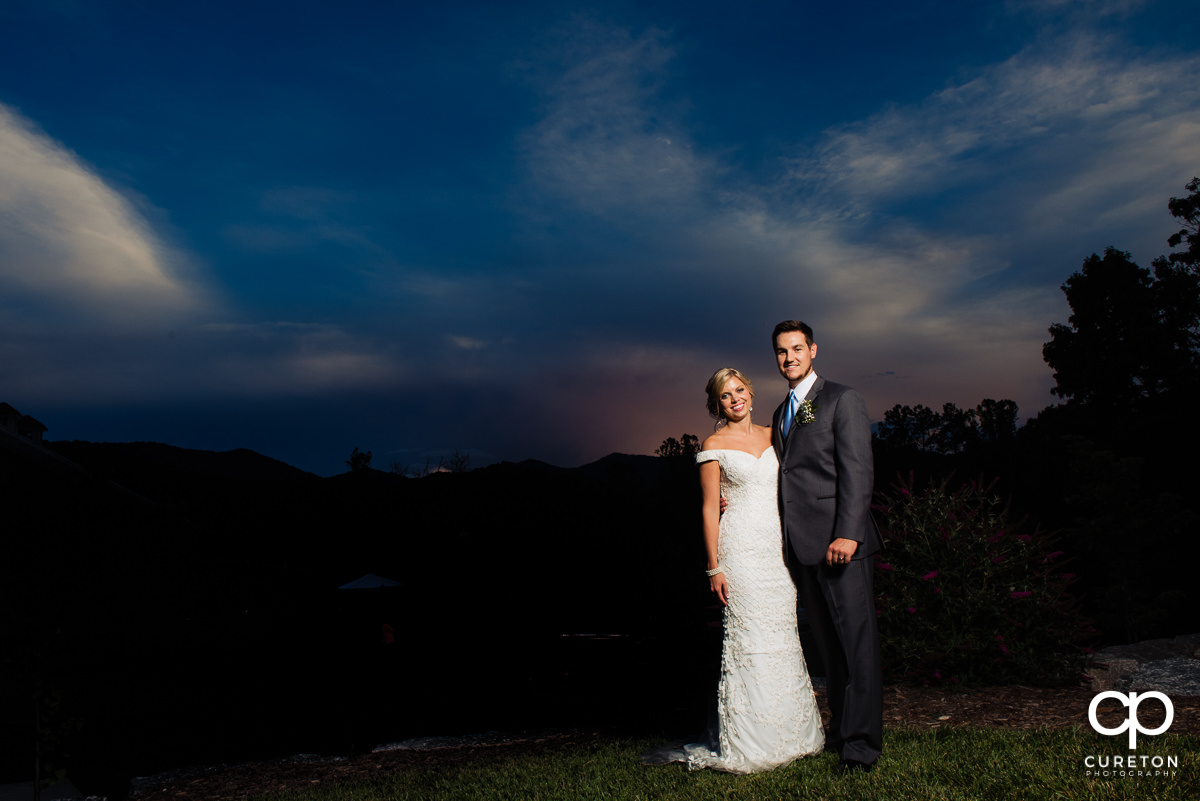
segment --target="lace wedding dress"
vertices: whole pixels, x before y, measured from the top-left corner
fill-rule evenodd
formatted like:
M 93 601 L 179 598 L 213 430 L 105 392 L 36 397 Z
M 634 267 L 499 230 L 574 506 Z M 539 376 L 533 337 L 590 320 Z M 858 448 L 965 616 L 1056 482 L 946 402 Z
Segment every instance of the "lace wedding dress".
M 731 589 L 725 613 L 721 672 L 717 701 L 718 729 L 716 741 L 659 748 L 642 756 L 647 765 L 686 760 L 689 769 L 713 768 L 738 774 L 766 771 L 822 750 L 824 741 L 820 717 L 797 633 L 797 593 L 785 563 L 778 505 L 778 463 L 773 447 L 757 457 L 741 450 L 717 449 L 699 452 L 697 462 L 717 460 L 721 467 L 721 492 L 729 502 L 719 527 L 718 557 Z

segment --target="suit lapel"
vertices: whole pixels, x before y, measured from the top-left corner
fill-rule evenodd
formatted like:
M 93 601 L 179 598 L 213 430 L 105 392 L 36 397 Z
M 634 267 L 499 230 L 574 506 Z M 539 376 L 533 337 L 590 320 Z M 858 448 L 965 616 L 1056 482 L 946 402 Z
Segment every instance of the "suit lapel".
M 799 422 L 801 415 L 798 407 L 796 416 L 793 420 L 791 428 L 778 450 L 780 458 L 796 438 L 795 434 L 801 425 Z M 804 401 L 809 402 L 814 401 L 825 384 L 825 380 L 819 375 L 813 385 L 806 394 Z M 784 406 L 789 401 L 786 395 L 784 401 L 776 411 L 772 422 L 778 432 L 779 422 L 782 415 Z
M 787 439 L 779 435 L 781 418 L 787 401 L 787 396 L 785 396 L 784 402 L 777 407 L 773 415 L 772 422 L 772 439 L 775 445 L 776 454 L 778 459 L 782 463 Z
M 813 401 L 824 387 L 825 381 L 822 377 L 818 376 L 812 387 L 806 395 L 804 400 L 809 401 Z

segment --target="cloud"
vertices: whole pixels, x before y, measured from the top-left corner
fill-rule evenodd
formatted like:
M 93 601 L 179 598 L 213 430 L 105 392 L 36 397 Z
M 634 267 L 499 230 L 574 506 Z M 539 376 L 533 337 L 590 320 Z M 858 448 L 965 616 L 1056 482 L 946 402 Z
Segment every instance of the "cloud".
M 697 157 L 683 127 L 659 94 L 673 54 L 669 34 L 651 27 L 637 36 L 626 30 L 577 18 L 548 61 L 554 66 L 539 78 L 545 100 L 544 117 L 525 135 L 523 144 L 528 167 L 540 188 L 595 215 L 616 215 L 632 220 L 631 213 L 660 217 L 693 207 L 707 171 L 713 166 Z
M 889 201 L 907 201 L 961 187 L 1005 180 L 1016 169 L 1018 175 L 1045 169 L 1045 181 L 1068 182 L 1097 170 L 1119 170 L 1135 160 L 1143 169 L 1165 166 L 1173 170 L 1200 157 L 1200 142 L 1186 138 L 1200 119 L 1197 104 L 1200 61 L 1194 57 L 1168 61 L 1138 60 L 1119 54 L 1119 44 L 1100 41 L 1086 35 L 1075 35 L 1026 49 L 1006 61 L 984 70 L 977 78 L 936 92 L 919 105 L 889 108 L 865 120 L 832 129 L 813 153 L 800 160 L 792 176 L 794 186 L 812 188 L 821 204 L 852 215 L 886 207 Z
M 6 297 L 4 312 L 12 319 L 92 320 L 123 327 L 151 320 L 169 320 L 201 311 L 212 303 L 212 298 L 186 276 L 182 255 L 169 249 L 153 232 L 143 215 L 124 197 L 95 174 L 80 158 L 44 134 L 15 110 L 0 103 L 0 288 Z
M 1087 253 L 1114 242 L 1149 256 L 1163 251 L 1170 227 L 1164 204 L 1200 166 L 1200 59 L 1133 57 L 1119 44 L 1076 34 L 1029 48 L 913 105 L 889 107 L 866 119 L 835 127 L 791 166 L 779 197 L 795 196 L 795 203 L 760 202 L 740 222 L 770 244 L 781 291 L 832 324 L 825 326 L 843 346 L 877 354 L 879 358 L 856 357 L 852 366 L 864 375 L 878 375 L 880 362 L 909 361 L 901 371 L 924 402 L 941 402 L 932 394 L 974 385 L 994 396 L 1020 392 L 1022 407 L 1032 412 L 1048 401 L 1040 349 L 1049 323 L 1065 318 L 1065 304 L 1056 288 Z
M 547 85 L 545 116 L 527 136 L 529 173 L 540 188 L 605 221 L 617 220 L 637 233 L 640 254 L 592 256 L 597 267 L 573 271 L 571 280 L 618 286 L 588 296 L 629 326 L 621 334 L 577 314 L 577 324 L 592 326 L 593 338 L 622 359 L 641 359 L 620 340 L 630 335 L 664 349 L 680 329 L 690 332 L 690 347 L 657 361 L 649 376 L 620 371 L 592 354 L 579 354 L 595 372 L 623 388 L 651 379 L 682 403 L 687 397 L 681 372 L 701 374 L 727 362 L 763 375 L 762 334 L 777 319 L 800 316 L 815 324 L 824 347 L 820 368 L 862 386 L 877 415 L 896 401 L 974 405 L 984 396 L 1015 398 L 1029 415 L 1049 402 L 1050 377 L 1040 357 L 1047 326 L 1068 313 L 1058 286 L 1086 254 L 1115 241 L 1151 254 L 1164 250 L 1169 226 L 1164 204 L 1200 166 L 1200 58 L 1139 54 L 1121 42 L 1079 32 L 1050 36 L 913 104 L 887 107 L 864 119 L 831 128 L 774 175 L 739 176 L 692 146 L 680 107 L 663 102 L 672 54 L 671 36 L 653 30 L 637 35 L 587 24 L 579 57 Z M 607 308 L 608 293 L 624 308 L 657 308 L 661 313 L 633 315 Z M 592 427 L 620 438 L 620 426 L 597 422 Z M 602 404 L 596 414 L 611 414 L 619 406 Z M 672 156 L 667 180 L 658 173 Z
M 1144 52 L 1091 34 L 1046 32 L 1019 53 L 954 78 L 918 102 L 888 107 L 808 136 L 780 156 L 733 163 L 722 157 L 739 143 L 721 143 L 688 98 L 682 43 L 662 28 L 620 28 L 577 18 L 549 36 L 528 73 L 539 96 L 536 121 L 513 134 L 518 184 L 495 194 L 512 207 L 491 210 L 492 196 L 447 204 L 433 227 L 418 221 L 398 233 L 388 206 L 360 184 L 351 192 L 287 185 L 288 175 L 224 229 L 231 278 L 243 262 L 243 309 L 213 309 L 135 208 L 73 155 L 10 111 L 0 136 L 0 183 L 0 257 L 0 290 L 90 322 L 118 317 L 134 328 L 113 336 L 69 339 L 43 324 L 22 340 L 0 338 L 0 357 L 10 367 L 21 349 L 38 349 L 39 359 L 25 357 L 17 381 L 46 398 L 81 397 L 112 403 L 149 398 L 250 399 L 271 410 L 304 406 L 322 419 L 377 425 L 362 409 L 388 419 L 407 387 L 418 386 L 430 417 L 416 430 L 395 414 L 393 448 L 484 447 L 507 458 L 537 456 L 568 465 L 618 450 L 648 453 L 664 436 L 709 430 L 701 389 L 713 370 L 728 363 L 747 371 L 758 385 L 764 416 L 781 390 L 766 343 L 773 322 L 800 316 L 817 327 L 820 372 L 862 388 L 877 419 L 894 402 L 974 406 L 982 397 L 1014 397 L 1028 414 L 1051 400 L 1040 350 L 1048 326 L 1068 313 L 1058 286 L 1085 254 L 1112 244 L 1153 256 L 1172 229 L 1164 204 L 1200 166 L 1200 69 L 1196 57 Z M 165 310 L 189 316 L 173 337 L 151 322 Z M 489 176 L 489 188 L 511 175 L 505 163 Z M 356 272 L 355 282 L 323 281 L 334 272 Z M 0 316 L 0 333 L 15 331 L 18 323 Z
M 328 243 L 379 257 L 384 251 L 371 240 L 368 229 L 361 222 L 362 211 L 353 192 L 317 187 L 277 187 L 262 192 L 259 201 L 259 210 L 269 221 L 256 224 L 230 224 L 223 229 L 226 239 L 240 249 L 258 253 L 301 253 Z
M 1076 18 L 1101 17 L 1113 16 L 1126 17 L 1141 9 L 1147 4 L 1147 0 L 1007 0 L 1005 5 L 1010 12 L 1029 13 L 1038 17 L 1065 13 Z
M 392 347 L 369 336 L 357 336 L 336 325 L 287 322 L 221 323 L 201 324 L 171 332 L 109 332 L 84 338 L 70 333 L 50 332 L 24 338 L 22 347 L 11 349 L 4 357 L 20 364 L 5 387 L 30 403 L 60 404 L 69 398 L 86 397 L 88 405 L 105 406 L 151 402 L 263 400 L 312 397 L 385 389 L 396 386 L 405 374 L 406 360 Z

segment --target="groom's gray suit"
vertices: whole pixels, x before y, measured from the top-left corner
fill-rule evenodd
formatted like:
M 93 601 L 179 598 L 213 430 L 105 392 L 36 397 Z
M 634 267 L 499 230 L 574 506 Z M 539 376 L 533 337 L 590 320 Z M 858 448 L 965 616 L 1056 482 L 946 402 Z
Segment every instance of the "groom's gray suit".
M 775 448 L 780 462 L 780 507 L 789 561 L 827 673 L 829 702 L 832 715 L 826 748 L 840 751 L 842 759 L 874 764 L 882 749 L 882 699 L 880 651 L 872 585 L 873 555 L 881 548 L 881 540 L 870 511 L 873 488 L 873 465 L 869 422 L 864 401 L 855 389 L 817 377 L 805 400 L 811 401 L 815 420 L 803 424 L 798 413 L 786 437 L 778 436 L 787 398 L 774 413 Z M 858 542 L 850 563 L 831 566 L 824 561 L 831 542 L 838 537 Z

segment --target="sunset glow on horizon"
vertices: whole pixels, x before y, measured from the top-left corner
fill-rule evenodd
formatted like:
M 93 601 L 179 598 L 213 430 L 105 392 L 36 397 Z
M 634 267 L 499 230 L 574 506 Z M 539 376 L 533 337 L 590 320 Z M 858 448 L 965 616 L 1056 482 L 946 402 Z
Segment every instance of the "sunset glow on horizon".
M 776 321 L 799 317 L 816 329 L 818 373 L 861 390 L 874 421 L 895 403 L 975 407 L 983 398 L 1015 399 L 1025 419 L 1054 401 L 1041 351 L 1049 326 L 1070 314 L 1059 287 L 1089 254 L 1114 245 L 1147 267 L 1178 226 L 1166 205 L 1200 169 L 1200 24 L 1190 3 L 1129 0 L 979 3 L 660 3 L 204 4 L 16 2 L 0 10 L 7 41 L 0 66 L 0 398 L 48 426 L 48 439 L 150 440 L 199 449 L 249 448 L 319 474 L 340 473 L 353 446 L 373 451 L 376 468 L 460 449 L 476 461 L 536 459 L 571 467 L 613 452 L 650 453 L 664 437 L 711 431 L 702 390 L 714 369 L 736 365 L 756 383 L 755 419 L 765 423 L 787 388 L 776 373 L 768 336 Z

